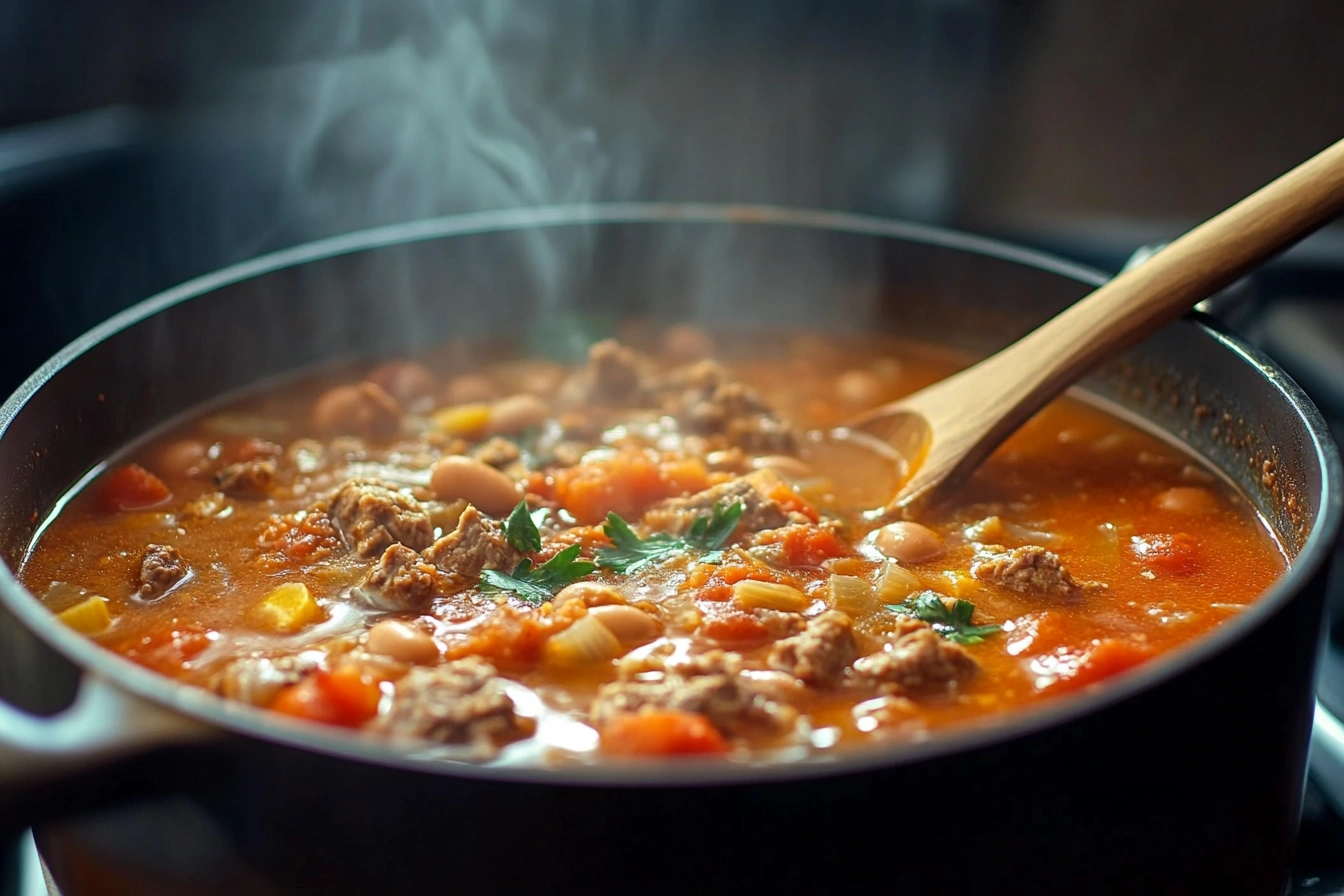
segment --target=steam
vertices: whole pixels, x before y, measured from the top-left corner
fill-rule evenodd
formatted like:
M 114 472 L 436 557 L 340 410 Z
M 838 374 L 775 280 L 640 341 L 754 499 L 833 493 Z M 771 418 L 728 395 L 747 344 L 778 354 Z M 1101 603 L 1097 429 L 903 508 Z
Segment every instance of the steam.
M 473 211 L 626 199 L 698 200 L 844 206 L 844 160 L 825 156 L 836 147 L 865 152 L 868 115 L 853 120 L 855 140 L 836 137 L 835 110 L 826 99 L 854 70 L 830 65 L 824 49 L 792 45 L 786 69 L 727 52 L 698 50 L 708 23 L 703 4 L 660 3 L 650 16 L 604 0 L 413 0 L 323 0 L 298 6 L 303 15 L 274 23 L 282 55 L 234 85 L 250 103 L 248 125 L 281 150 L 284 174 L 276 226 L 292 242 L 384 224 Z M 848 252 L 841 263 L 820 242 L 792 241 L 787 256 L 750 257 L 731 228 L 669 230 L 655 257 L 648 290 L 691 316 L 750 317 L 761 312 L 803 318 L 819 302 L 831 304 L 837 263 L 851 282 L 865 283 L 873 261 Z M 540 230 L 528 234 L 519 265 L 536 300 L 554 309 L 573 299 L 593 266 L 593 244 L 582 239 Z M 765 42 L 788 32 L 769 4 L 735 26 Z

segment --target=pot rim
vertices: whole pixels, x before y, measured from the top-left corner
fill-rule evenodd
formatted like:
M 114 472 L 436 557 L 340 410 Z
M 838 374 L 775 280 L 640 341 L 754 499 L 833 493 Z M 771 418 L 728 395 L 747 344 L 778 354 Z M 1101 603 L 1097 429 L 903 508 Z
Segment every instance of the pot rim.
M 0 600 L 25 626 L 86 673 L 95 673 L 138 697 L 235 734 L 347 759 L 422 772 L 519 783 L 556 785 L 657 786 L 746 784 L 845 774 L 906 765 L 977 749 L 1036 733 L 1117 704 L 1195 667 L 1250 634 L 1287 604 L 1329 558 L 1344 508 L 1341 460 L 1322 415 L 1298 385 L 1260 351 L 1224 329 L 1217 321 L 1196 312 L 1177 325 L 1199 328 L 1270 382 L 1307 430 L 1321 474 L 1321 502 L 1310 531 L 1291 567 L 1244 612 L 1188 646 L 1165 654 L 1092 693 L 1068 695 L 1002 719 L 966 724 L 919 742 L 848 748 L 837 756 L 819 756 L 801 760 L 612 762 L 562 767 L 480 764 L 413 755 L 375 740 L 282 718 L 265 710 L 234 702 L 139 666 L 60 624 L 18 580 L 7 563 L 0 564 Z M 458 236 L 545 227 L 672 223 L 777 226 L 850 233 L 945 248 L 1033 267 L 1095 288 L 1109 278 L 1104 272 L 1006 242 L 920 224 L 849 213 L 765 205 L 630 202 L 513 208 L 438 217 L 376 227 L 317 240 L 250 259 L 193 279 L 132 305 L 75 339 L 35 371 L 0 407 L 0 439 L 30 398 L 69 363 L 99 343 L 169 307 L 235 283 L 286 268 L 356 252 Z

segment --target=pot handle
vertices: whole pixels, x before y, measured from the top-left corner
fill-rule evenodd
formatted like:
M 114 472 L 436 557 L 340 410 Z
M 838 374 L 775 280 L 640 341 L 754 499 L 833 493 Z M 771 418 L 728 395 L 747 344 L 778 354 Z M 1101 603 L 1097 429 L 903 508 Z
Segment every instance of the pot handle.
M 85 672 L 74 702 L 67 709 L 50 717 L 35 716 L 0 701 L 0 811 L 0 836 L 6 829 L 24 826 L 56 811 L 67 813 L 79 808 L 62 797 L 59 806 L 44 806 L 43 793 L 66 780 L 73 780 L 123 759 L 158 748 L 206 739 L 219 734 L 219 730 L 135 696 L 96 675 Z

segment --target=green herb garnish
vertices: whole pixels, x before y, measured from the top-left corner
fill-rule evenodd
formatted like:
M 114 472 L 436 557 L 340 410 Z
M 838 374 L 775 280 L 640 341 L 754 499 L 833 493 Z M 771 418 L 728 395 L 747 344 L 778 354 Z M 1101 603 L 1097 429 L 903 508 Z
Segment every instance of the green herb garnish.
M 603 530 L 612 543 L 613 547 L 600 549 L 596 555 L 597 565 L 623 573 L 631 573 L 645 566 L 684 551 L 696 549 L 715 553 L 732 534 L 745 511 L 745 505 L 740 499 L 730 504 L 716 506 L 710 514 L 696 517 L 684 536 L 678 537 L 663 533 L 657 533 L 641 539 L 624 519 L 613 512 L 608 514 Z
M 934 630 L 948 640 L 960 644 L 979 644 L 986 637 L 1001 631 L 1000 624 L 972 625 L 971 622 L 975 607 L 970 601 L 957 599 L 951 607 L 946 604 L 943 596 L 933 591 L 925 591 L 909 596 L 903 603 L 885 605 L 888 610 L 905 615 L 910 615 L 930 624 Z
M 538 527 L 547 514 L 547 508 L 542 508 L 534 512 L 529 510 L 526 501 L 520 501 L 515 507 L 505 521 L 503 527 L 507 543 L 520 552 L 527 553 L 535 552 L 541 550 L 541 539 Z
M 593 572 L 595 565 L 591 561 L 578 559 L 582 546 L 575 544 L 563 550 L 544 563 L 534 568 L 530 559 L 525 558 L 519 562 L 511 573 L 490 569 L 482 570 L 480 588 L 482 592 L 510 592 L 535 605 L 540 605 L 553 598 L 559 590 Z

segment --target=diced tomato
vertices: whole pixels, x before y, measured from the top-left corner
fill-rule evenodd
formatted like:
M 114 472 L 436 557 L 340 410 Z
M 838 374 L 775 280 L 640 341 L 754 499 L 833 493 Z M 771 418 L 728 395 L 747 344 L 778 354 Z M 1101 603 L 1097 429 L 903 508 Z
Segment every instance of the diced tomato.
M 499 607 L 477 626 L 473 627 L 466 638 L 449 644 L 446 653 L 448 659 L 456 659 L 468 656 L 481 656 L 501 670 L 519 670 L 531 668 L 539 662 L 543 645 L 550 636 L 566 628 L 587 611 L 583 601 L 567 601 L 557 606 L 548 605 L 544 608 L 524 610 L 507 605 Z
M 280 691 L 270 707 L 274 711 L 320 723 L 345 727 L 358 727 L 376 714 L 381 697 L 381 690 L 378 682 L 354 664 L 346 664 L 331 672 L 319 671 Z
M 309 565 L 320 561 L 339 549 L 342 544 L 341 537 L 330 518 L 321 510 L 307 510 L 291 514 L 271 517 L 256 542 L 263 552 L 257 558 L 258 566 L 267 571 L 277 571 L 293 565 Z
M 706 717 L 698 713 L 669 710 L 647 710 L 618 716 L 601 729 L 601 748 L 609 754 L 630 756 L 719 754 L 727 752 L 728 744 Z
M 832 529 L 806 524 L 796 524 L 777 529 L 764 531 L 756 538 L 757 544 L 780 544 L 783 550 L 785 564 L 791 566 L 818 566 L 825 560 L 846 555 L 851 551 L 838 537 Z
M 805 501 L 786 483 L 780 482 L 766 496 L 780 505 L 785 512 L 794 512 L 801 513 L 813 522 L 818 522 L 820 517 L 817 511 Z
M 696 632 L 701 637 L 715 642 L 720 645 L 737 646 L 764 642 L 770 640 L 770 631 L 762 620 L 757 616 L 741 610 L 730 610 L 706 616 Z
M 104 477 L 99 490 L 99 505 L 107 512 L 148 509 L 163 504 L 171 497 L 171 492 L 161 479 L 140 465 L 132 463 L 120 467 Z
M 1103 640 L 1080 654 L 1066 655 L 1056 666 L 1060 676 L 1040 688 L 1043 692 L 1058 693 L 1068 693 L 1107 679 L 1137 666 L 1154 656 L 1155 650 L 1129 640 L 1112 638 Z
M 708 486 L 710 478 L 704 463 L 695 458 L 666 457 L 652 451 L 630 448 L 621 451 L 614 456 L 557 471 L 549 484 L 556 500 L 582 523 L 599 524 L 610 511 L 629 519 L 639 516 L 648 505 L 668 497 L 700 491 Z
M 180 623 L 173 619 L 168 625 L 125 642 L 116 648 L 130 660 L 161 673 L 172 675 L 180 674 L 188 663 L 220 637 L 219 633 L 194 623 Z
M 1131 543 L 1131 549 L 1144 566 L 1154 572 L 1178 575 L 1188 575 L 1198 572 L 1202 565 L 1196 540 L 1185 533 L 1147 535 L 1135 538 Z

